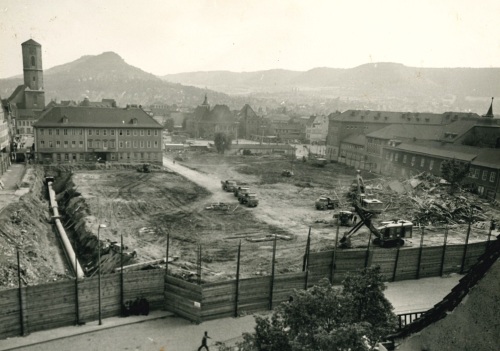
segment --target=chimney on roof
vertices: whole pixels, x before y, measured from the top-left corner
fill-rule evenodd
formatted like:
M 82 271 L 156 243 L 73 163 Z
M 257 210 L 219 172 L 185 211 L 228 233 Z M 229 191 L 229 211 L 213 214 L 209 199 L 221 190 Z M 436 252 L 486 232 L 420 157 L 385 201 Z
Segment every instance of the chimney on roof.
M 492 97 L 492 100 L 489 108 L 486 114 L 481 117 L 494 118 L 493 111 L 493 103 L 494 97 Z

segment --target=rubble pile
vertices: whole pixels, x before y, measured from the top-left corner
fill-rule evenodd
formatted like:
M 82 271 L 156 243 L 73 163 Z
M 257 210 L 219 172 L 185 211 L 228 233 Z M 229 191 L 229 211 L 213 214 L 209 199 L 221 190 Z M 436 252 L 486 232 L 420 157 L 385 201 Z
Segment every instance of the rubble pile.
M 446 224 L 450 225 L 483 222 L 493 220 L 500 212 L 490 203 L 469 192 L 459 190 L 453 195 L 449 194 L 449 184 L 441 178 L 426 173 L 422 173 L 411 178 L 402 181 L 398 180 L 380 179 L 373 180 L 367 189 L 372 189 L 375 196 L 386 204 L 384 217 L 404 218 L 418 224 L 427 226 L 431 225 Z M 385 188 L 382 184 L 386 184 Z

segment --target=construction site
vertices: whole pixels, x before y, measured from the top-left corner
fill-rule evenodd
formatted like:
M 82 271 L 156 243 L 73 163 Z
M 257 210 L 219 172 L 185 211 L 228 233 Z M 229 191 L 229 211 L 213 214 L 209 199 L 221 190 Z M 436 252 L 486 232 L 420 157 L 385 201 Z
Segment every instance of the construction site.
M 102 274 L 124 271 L 164 268 L 168 250 L 169 269 L 173 275 L 194 282 L 212 282 L 235 279 L 239 244 L 241 248 L 240 277 L 245 278 L 270 275 L 274 241 L 276 240 L 275 264 L 277 273 L 301 272 L 308 239 L 310 252 L 359 249 L 371 246 L 371 250 L 388 250 L 456 244 L 483 242 L 498 234 L 491 221 L 500 218 L 499 207 L 463 190 L 451 196 L 447 187 L 440 179 L 423 174 L 407 179 L 393 179 L 365 172 L 337 163 L 317 163 L 314 158 L 299 159 L 276 155 L 246 156 L 229 156 L 197 151 L 182 154 L 165 154 L 163 167 L 143 167 L 135 165 L 75 165 L 54 167 L 28 166 L 22 182 L 29 192 L 5 207 L 0 215 L 1 289 L 8 289 L 17 286 L 16 250 L 20 255 L 20 278 L 26 286 L 74 278 L 74 271 L 59 241 L 48 202 L 46 178 L 52 177 L 62 224 L 74 249 L 85 276 L 90 277 L 96 274 L 100 259 Z M 255 206 L 247 206 L 235 196 L 233 189 L 223 190 L 223 182 L 229 180 L 256 198 Z M 365 198 L 377 199 L 377 210 L 365 212 L 353 205 L 360 190 L 360 179 Z M 326 197 L 327 205 L 317 207 Z

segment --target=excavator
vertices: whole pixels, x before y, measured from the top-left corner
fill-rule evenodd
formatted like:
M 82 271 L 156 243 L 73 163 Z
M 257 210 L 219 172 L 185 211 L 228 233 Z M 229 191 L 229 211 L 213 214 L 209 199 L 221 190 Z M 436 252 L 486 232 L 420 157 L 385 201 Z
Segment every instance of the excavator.
M 412 233 L 413 223 L 405 220 L 394 220 L 382 222 L 382 226 L 377 228 L 372 223 L 373 213 L 367 212 L 354 202 L 353 206 L 360 220 L 339 240 L 342 248 L 351 248 L 350 237 L 354 235 L 364 224 L 375 237 L 373 243 L 381 247 L 386 247 L 403 246 L 404 242 L 403 238 L 412 238 Z
M 373 194 L 366 192 L 366 187 L 360 171 L 358 169 L 356 179 L 356 183 L 353 184 L 356 189 L 357 194 L 356 195 L 355 201 L 362 210 L 366 212 L 374 214 L 378 214 L 382 213 L 383 209 L 383 202 L 375 198 Z
M 412 238 L 412 233 L 413 223 L 405 220 L 394 220 L 382 222 L 382 226 L 377 228 L 372 223 L 372 217 L 382 212 L 383 204 L 380 200 L 375 199 L 372 195 L 365 192 L 366 188 L 362 177 L 358 169 L 356 179 L 357 194 L 353 202 L 353 207 L 360 220 L 347 232 L 344 235 L 340 240 L 341 247 L 346 248 L 351 247 L 350 239 L 364 224 L 375 237 L 373 243 L 382 247 L 403 246 L 404 242 L 403 238 Z

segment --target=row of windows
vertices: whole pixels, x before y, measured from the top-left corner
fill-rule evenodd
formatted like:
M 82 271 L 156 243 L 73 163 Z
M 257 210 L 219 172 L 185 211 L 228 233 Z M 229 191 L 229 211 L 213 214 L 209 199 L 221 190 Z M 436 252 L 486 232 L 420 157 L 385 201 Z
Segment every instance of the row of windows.
M 161 159 L 162 155 L 155 153 L 139 152 L 134 153 L 110 153 L 110 160 L 126 160 L 124 159 L 131 160 L 152 160 Z M 55 154 L 57 161 L 69 161 L 71 160 L 76 161 L 79 154 L 78 159 L 84 161 L 82 160 L 94 161 L 96 157 L 92 154 L 80 154 L 60 153 Z
M 33 125 L 35 121 L 33 120 L 19 120 L 18 119 L 17 124 L 18 127 L 23 126 L 31 126 Z
M 425 168 L 428 164 L 428 169 L 430 170 L 434 169 L 435 161 L 434 159 L 426 160 L 424 156 L 420 157 L 420 168 Z M 408 164 L 408 163 L 413 167 L 415 167 L 417 163 L 416 156 L 412 156 L 409 163 L 409 158 L 407 154 L 404 154 L 402 158 L 402 163 L 404 164 Z M 399 162 L 400 153 L 396 152 L 387 152 L 385 158 L 390 161 Z
M 133 142 L 129 141 L 119 141 L 119 148 L 131 148 L 129 147 L 138 148 L 138 147 L 142 148 L 146 147 L 147 148 L 158 148 L 160 142 L 156 141 L 143 141 L 145 140 L 137 141 L 134 140 Z M 101 148 L 101 144 L 103 148 L 115 148 L 115 140 L 87 140 L 87 148 Z M 62 144 L 64 148 L 69 148 L 67 147 L 76 148 L 77 146 L 77 142 L 73 140 L 74 141 L 63 141 Z M 51 148 L 55 147 L 60 149 L 61 145 L 61 141 L 57 140 L 58 141 L 48 141 L 48 147 Z M 47 144 L 43 140 L 39 142 L 41 148 L 45 148 Z M 84 143 L 81 139 L 78 143 L 78 148 L 83 148 Z
M 479 179 L 481 172 L 482 171 L 478 168 L 471 168 L 468 176 L 471 178 Z M 496 178 L 496 172 L 494 171 L 490 171 L 489 180 L 490 182 L 494 182 Z M 484 170 L 483 169 L 481 178 L 483 181 L 487 181 L 488 177 L 488 170 Z
M 485 181 L 489 180 L 491 182 L 495 182 L 496 176 L 496 171 L 483 170 L 481 175 L 481 170 L 478 168 L 471 168 L 468 177 L 472 178 L 479 179 L 480 175 L 482 180 Z M 420 159 L 420 168 L 425 168 L 428 163 L 429 170 L 433 170 L 436 161 L 432 159 L 427 161 L 423 155 Z M 399 153 L 395 152 L 386 153 L 386 160 L 397 162 L 399 161 Z M 412 156 L 410 162 L 409 162 L 412 167 L 415 167 L 417 163 L 416 160 L 416 156 Z M 404 154 L 402 160 L 402 164 L 407 164 L 409 160 L 408 155 Z M 489 172 L 489 177 L 487 176 Z
M 128 129 L 125 130 L 122 129 L 118 130 L 118 135 L 135 136 L 146 136 L 144 135 L 151 136 L 158 136 L 160 132 L 156 129 L 154 130 L 148 129 L 144 130 L 144 129 L 137 130 L 137 129 L 132 130 Z M 47 129 L 47 135 L 83 135 L 83 129 L 73 128 L 57 128 L 55 129 Z M 94 135 L 98 136 L 101 135 L 105 136 L 109 135 L 111 136 L 115 136 L 115 129 L 88 129 L 86 134 L 90 136 Z M 45 129 L 39 129 L 39 136 L 45 135 Z

